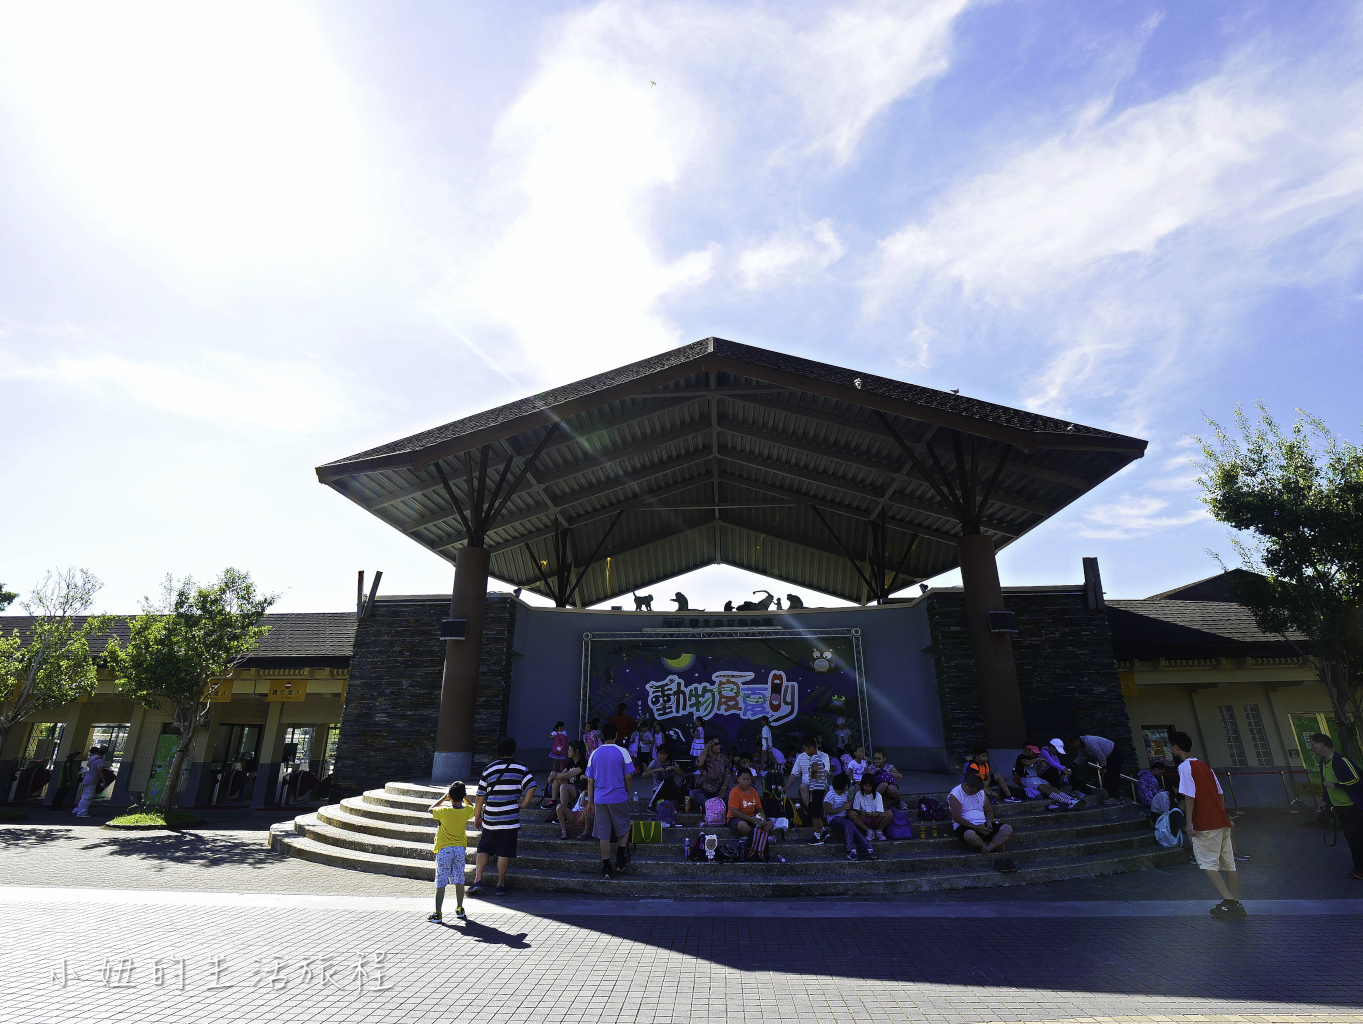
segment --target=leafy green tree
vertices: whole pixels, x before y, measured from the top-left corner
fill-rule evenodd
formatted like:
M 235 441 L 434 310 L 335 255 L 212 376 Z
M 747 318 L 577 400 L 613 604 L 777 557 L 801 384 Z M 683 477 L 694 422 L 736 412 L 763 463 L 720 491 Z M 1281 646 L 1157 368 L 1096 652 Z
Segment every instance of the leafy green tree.
M 1330 432 L 1321 420 L 1307 413 L 1285 433 L 1261 404 L 1257 423 L 1238 407 L 1235 416 L 1238 438 L 1211 420 L 1214 436 L 1202 442 L 1202 497 L 1214 517 L 1242 534 L 1231 538 L 1244 566 L 1252 572 L 1236 582 L 1236 598 L 1250 609 L 1261 630 L 1285 637 L 1306 654 L 1296 637 L 1307 637 L 1318 675 L 1328 692 L 1344 743 L 1351 753 L 1357 753 L 1363 679 L 1363 450 Z
M 96 671 L 89 644 L 90 637 L 107 632 L 113 617 L 86 615 L 103 584 L 87 570 L 71 568 L 47 573 L 21 605 L 34 618 L 28 636 L 22 638 L 16 629 L 7 636 L 0 630 L 0 711 L 0 747 L 16 724 L 37 712 L 68 703 L 95 692 Z
M 0 611 L 4 611 L 18 596 L 17 593 L 8 591 L 3 583 L 0 583 Z
M 263 617 L 278 597 L 259 593 L 249 574 L 228 568 L 211 584 L 201 587 L 191 576 L 179 581 L 166 577 L 160 603 L 144 602 L 144 613 L 131 621 L 128 645 L 110 644 L 106 657 L 116 673 L 122 692 L 145 707 L 156 709 L 170 703 L 180 737 L 160 803 L 163 813 L 171 808 L 184 762 L 200 729 L 207 725 L 214 682 L 229 677 L 237 665 L 254 651 L 268 630 Z

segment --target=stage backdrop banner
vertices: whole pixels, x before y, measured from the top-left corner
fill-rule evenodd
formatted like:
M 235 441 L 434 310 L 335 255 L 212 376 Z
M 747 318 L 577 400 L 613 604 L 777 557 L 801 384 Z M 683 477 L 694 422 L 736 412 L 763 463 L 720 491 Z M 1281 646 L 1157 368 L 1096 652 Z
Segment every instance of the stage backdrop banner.
M 780 744 L 780 736 L 819 732 L 824 735 L 824 748 L 832 753 L 839 728 L 848 728 L 857 742 L 870 746 L 860 629 L 834 629 L 806 632 L 779 629 L 756 631 L 700 631 L 690 630 L 584 634 L 580 730 L 585 732 L 589 718 L 609 719 L 623 701 L 635 719 L 656 718 L 678 754 L 686 756 L 695 722 L 703 723 L 707 737 L 720 736 L 727 751 L 733 745 L 746 752 L 757 749 L 762 717 L 768 716 Z

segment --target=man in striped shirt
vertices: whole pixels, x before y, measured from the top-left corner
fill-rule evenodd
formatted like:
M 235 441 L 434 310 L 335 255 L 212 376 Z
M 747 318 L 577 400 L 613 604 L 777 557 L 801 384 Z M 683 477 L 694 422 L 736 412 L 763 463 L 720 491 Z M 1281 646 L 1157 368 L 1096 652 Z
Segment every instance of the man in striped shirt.
M 498 758 L 485 768 L 479 780 L 475 801 L 474 828 L 481 832 L 477 848 L 475 878 L 467 890 L 470 894 L 482 892 L 484 873 L 490 857 L 497 857 L 498 884 L 494 893 L 498 896 L 507 895 L 506 877 L 510 862 L 516 855 L 520 809 L 531 806 L 536 789 L 533 774 L 515 759 L 516 741 L 509 737 L 501 740 L 498 747 Z

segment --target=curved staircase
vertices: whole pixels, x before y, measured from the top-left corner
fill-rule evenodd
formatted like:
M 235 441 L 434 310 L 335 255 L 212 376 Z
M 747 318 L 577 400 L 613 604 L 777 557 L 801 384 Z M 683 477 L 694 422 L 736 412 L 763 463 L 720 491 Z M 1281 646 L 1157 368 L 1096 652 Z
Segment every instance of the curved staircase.
M 876 843 L 877 860 L 847 861 L 842 840 L 838 836 L 821 846 L 808 846 L 809 829 L 790 829 L 789 840 L 773 844 L 786 863 L 697 863 L 684 860 L 681 847 L 702 830 L 728 837 L 727 829 L 701 829 L 699 816 L 678 815 L 678 825 L 664 830 L 664 842 L 637 846 L 627 873 L 610 881 L 601 878 L 598 841 L 561 841 L 557 823 L 544 823 L 545 810 L 523 810 L 516 862 L 508 876 L 509 887 L 517 890 L 661 897 L 698 896 L 859 896 L 1015 884 L 1102 875 L 1184 862 L 1187 852 L 1158 846 L 1144 812 L 1131 805 L 1086 808 L 1075 812 L 1047 812 L 1042 800 L 996 806 L 997 817 L 1013 824 L 1016 834 L 1005 853 L 1019 866 L 1015 874 L 993 871 L 991 861 L 969 851 L 941 824 L 942 837 L 914 839 Z M 445 790 L 412 783 L 393 783 L 272 827 L 270 847 L 296 857 L 345 868 L 434 881 L 433 822 L 427 809 Z M 467 878 L 472 879 L 477 833 L 469 831 Z

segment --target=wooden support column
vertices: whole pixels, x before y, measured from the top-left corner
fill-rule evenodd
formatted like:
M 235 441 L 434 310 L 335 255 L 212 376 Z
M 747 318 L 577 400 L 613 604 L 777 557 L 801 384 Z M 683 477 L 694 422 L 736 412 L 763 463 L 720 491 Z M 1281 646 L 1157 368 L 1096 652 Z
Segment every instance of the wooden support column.
M 433 785 L 447 785 L 453 781 L 470 779 L 472 773 L 477 683 L 483 630 L 490 557 L 487 548 L 466 546 L 458 550 L 449 618 L 467 620 L 465 640 L 446 640 L 446 653 L 442 681 L 440 713 L 437 728 L 432 773 Z
M 982 534 L 962 536 L 959 543 L 961 573 L 968 619 L 971 632 L 982 711 L 985 745 L 992 749 L 1020 748 L 1026 744 L 1026 729 L 1010 637 L 1008 633 L 990 632 L 988 612 L 1005 610 L 992 539 Z

